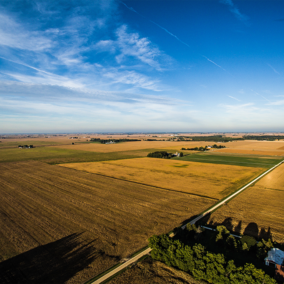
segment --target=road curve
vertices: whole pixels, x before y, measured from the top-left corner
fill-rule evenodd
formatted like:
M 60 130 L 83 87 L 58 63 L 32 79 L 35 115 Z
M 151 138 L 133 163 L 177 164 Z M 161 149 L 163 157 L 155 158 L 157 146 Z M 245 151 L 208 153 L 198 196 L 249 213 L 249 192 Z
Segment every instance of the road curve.
M 218 208 L 231 199 L 240 193 L 255 182 L 262 178 L 265 175 L 273 170 L 284 162 L 284 160 L 282 161 L 265 172 L 243 187 L 236 192 L 232 194 L 211 208 L 207 210 L 194 219 L 189 222 L 190 224 L 194 224 L 201 219 L 206 215 L 211 212 Z M 151 252 L 152 248 L 146 248 L 146 249 L 135 256 L 118 267 L 109 272 L 98 279 L 93 281 L 88 283 L 92 284 L 97 284 L 101 283 L 111 277 L 125 268 L 138 260 L 145 255 Z M 187 224 L 183 226 L 180 228 L 185 228 Z

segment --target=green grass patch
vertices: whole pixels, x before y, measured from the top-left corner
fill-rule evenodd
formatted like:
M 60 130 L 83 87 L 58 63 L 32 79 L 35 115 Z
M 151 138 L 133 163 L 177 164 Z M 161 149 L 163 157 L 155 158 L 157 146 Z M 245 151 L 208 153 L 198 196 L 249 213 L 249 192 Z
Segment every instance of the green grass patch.
M 206 153 L 195 153 L 193 154 L 189 154 L 183 157 L 177 157 L 172 159 L 176 160 L 189 161 L 207 163 L 223 164 L 243 166 L 254 167 L 258 167 L 269 168 L 275 165 L 280 162 L 284 158 L 258 157 L 246 156 L 224 155 L 218 155 Z

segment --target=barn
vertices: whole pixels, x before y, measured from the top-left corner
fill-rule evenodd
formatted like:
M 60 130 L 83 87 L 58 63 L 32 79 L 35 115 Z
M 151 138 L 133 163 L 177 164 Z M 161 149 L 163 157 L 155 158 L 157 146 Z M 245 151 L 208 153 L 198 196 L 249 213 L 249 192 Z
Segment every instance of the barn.
M 284 257 L 284 252 L 281 250 L 277 248 L 273 248 L 268 252 L 268 256 L 265 259 L 265 264 L 268 265 L 274 265 L 276 269 L 277 264 L 278 265 L 281 266 L 283 265 Z

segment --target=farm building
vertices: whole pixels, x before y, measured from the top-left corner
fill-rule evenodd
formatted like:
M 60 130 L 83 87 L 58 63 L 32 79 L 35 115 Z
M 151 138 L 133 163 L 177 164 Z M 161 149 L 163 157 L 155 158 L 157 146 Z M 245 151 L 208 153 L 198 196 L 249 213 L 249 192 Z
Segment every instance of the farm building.
M 277 265 L 282 265 L 284 260 L 284 252 L 281 250 L 277 248 L 273 248 L 268 252 L 268 256 L 265 259 L 265 263 L 266 265 L 270 265 L 271 264 L 276 266 Z

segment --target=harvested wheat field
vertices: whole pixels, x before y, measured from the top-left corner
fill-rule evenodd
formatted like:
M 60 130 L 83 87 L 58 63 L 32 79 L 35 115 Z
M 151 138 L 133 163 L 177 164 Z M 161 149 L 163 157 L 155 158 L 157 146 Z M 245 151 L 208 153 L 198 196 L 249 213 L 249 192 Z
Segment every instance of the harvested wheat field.
M 133 181 L 153 186 L 204 196 L 212 198 L 219 199 L 229 194 L 263 172 L 264 168 L 256 168 L 230 165 L 197 163 L 197 162 L 180 161 L 167 159 L 147 158 L 136 158 L 134 159 L 127 159 L 115 161 L 61 164 L 61 166 L 89 172 L 96 173 L 121 179 Z
M 128 151 L 146 149 L 163 149 L 161 148 L 169 149 L 169 147 L 173 147 L 174 150 L 179 150 L 183 147 L 193 147 L 209 145 L 211 143 L 205 142 L 182 142 L 160 141 L 142 141 L 128 142 L 124 142 L 112 144 L 89 143 L 83 144 L 76 144 L 76 141 L 70 141 L 75 143 L 75 145 L 67 145 L 55 146 L 53 147 L 68 149 L 88 151 L 97 152 L 109 152 Z
M 237 154 L 254 155 L 258 155 L 279 156 L 284 156 L 284 141 L 233 141 L 235 142 L 226 143 L 226 148 L 214 150 L 214 151 L 218 152 L 229 153 Z
M 66 168 L 34 161 L 24 162 L 0 163 L 0 261 L 0 283 L 80 283 L 104 271 L 111 266 L 118 262 L 120 258 L 128 256 L 147 244 L 147 238 L 154 234 L 159 234 L 167 232 L 187 219 L 199 213 L 213 204 L 213 200 L 155 188 Z
M 257 183 L 243 192 L 227 204 L 214 212 L 210 217 L 207 223 L 214 224 L 218 224 L 223 223 L 230 229 L 257 237 L 267 238 L 271 233 L 275 241 L 284 242 L 284 217 L 283 213 L 284 203 L 284 164 L 283 164 L 277 168 L 257 182 Z
M 128 269 L 123 273 L 119 275 L 110 281 L 109 284 L 154 284 L 152 283 L 159 284 L 169 284 L 167 283 L 176 284 L 200 284 L 206 282 L 196 280 L 187 273 L 183 271 L 170 267 L 163 263 L 158 261 L 153 261 L 150 257 L 138 263 L 133 267 Z

